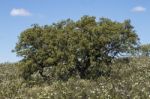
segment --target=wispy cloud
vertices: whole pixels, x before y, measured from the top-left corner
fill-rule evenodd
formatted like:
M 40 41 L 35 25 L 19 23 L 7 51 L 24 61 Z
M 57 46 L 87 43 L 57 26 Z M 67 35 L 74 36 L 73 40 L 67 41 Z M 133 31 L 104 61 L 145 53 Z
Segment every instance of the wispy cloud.
M 31 16 L 31 13 L 25 9 L 21 8 L 13 8 L 10 13 L 11 16 Z
M 130 11 L 135 12 L 145 12 L 146 10 L 146 8 L 141 6 L 137 6 L 131 9 L 133 10 Z

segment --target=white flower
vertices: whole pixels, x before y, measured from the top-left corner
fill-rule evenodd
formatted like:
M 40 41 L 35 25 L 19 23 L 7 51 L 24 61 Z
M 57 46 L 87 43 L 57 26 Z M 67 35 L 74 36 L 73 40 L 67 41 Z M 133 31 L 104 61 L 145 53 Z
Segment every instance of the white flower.
M 96 91 L 92 91 L 90 92 L 94 94 L 95 92 Z

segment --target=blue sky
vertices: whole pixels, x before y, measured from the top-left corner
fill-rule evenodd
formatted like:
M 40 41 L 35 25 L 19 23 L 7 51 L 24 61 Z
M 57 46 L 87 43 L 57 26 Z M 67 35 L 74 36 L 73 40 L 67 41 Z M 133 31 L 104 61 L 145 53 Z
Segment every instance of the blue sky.
M 24 30 L 30 27 L 31 25 L 36 23 L 42 25 L 49 24 L 65 19 L 70 18 L 74 20 L 78 20 L 81 16 L 85 15 L 96 16 L 97 18 L 104 17 L 110 18 L 110 19 L 122 22 L 123 20 L 127 19 L 131 19 L 132 24 L 135 28 L 135 29 L 141 40 L 141 43 L 150 43 L 149 37 L 150 29 L 150 0 L 1 0 L 0 7 L 0 47 L 1 45 L 0 52 L 0 62 L 14 62 L 20 59 L 15 54 L 10 51 L 15 47 L 15 45 L 18 39 L 19 34 Z

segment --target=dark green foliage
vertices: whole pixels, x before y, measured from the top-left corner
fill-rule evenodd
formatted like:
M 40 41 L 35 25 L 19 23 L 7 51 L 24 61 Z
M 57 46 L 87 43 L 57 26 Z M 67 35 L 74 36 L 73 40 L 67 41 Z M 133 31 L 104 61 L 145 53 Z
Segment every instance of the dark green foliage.
M 109 76 L 111 71 L 111 61 L 122 54 L 126 55 L 134 51 L 138 44 L 138 37 L 134 30 L 132 25 L 131 25 L 129 20 L 125 20 L 124 22 L 120 22 L 112 21 L 106 18 L 102 18 L 97 22 L 95 17 L 83 16 L 81 19 L 75 22 L 75 21 L 69 19 L 49 26 L 43 26 L 33 25 L 33 27 L 28 29 L 21 33 L 19 40 L 16 46 L 15 51 L 18 55 L 23 57 L 22 63 L 24 63 L 23 68 L 23 75 L 25 79 L 30 79 L 31 75 L 37 72 L 42 76 L 44 80 L 53 79 L 51 78 L 57 79 L 61 79 L 66 80 L 71 77 L 88 78 L 96 78 L 102 75 L 106 75 Z M 50 75 L 45 73 L 48 69 Z

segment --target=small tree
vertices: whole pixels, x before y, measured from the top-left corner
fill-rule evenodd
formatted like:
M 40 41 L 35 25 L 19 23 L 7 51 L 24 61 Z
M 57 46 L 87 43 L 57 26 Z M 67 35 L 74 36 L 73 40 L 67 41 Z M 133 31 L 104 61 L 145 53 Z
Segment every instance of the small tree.
M 140 51 L 142 56 L 144 56 L 149 57 L 150 55 L 150 44 L 143 44 L 142 46 L 141 44 Z
M 23 62 L 25 62 L 24 69 L 24 76 L 27 80 L 34 72 L 39 72 L 44 79 L 50 78 L 44 74 L 44 68 L 49 67 L 51 76 L 58 79 L 68 79 L 69 77 L 78 75 L 81 78 L 92 78 L 97 77 L 104 74 L 110 74 L 111 67 L 110 65 L 112 60 L 121 54 L 127 54 L 131 52 L 137 47 L 138 43 L 138 37 L 134 30 L 132 25 L 130 24 L 130 20 L 126 20 L 122 23 L 110 20 L 106 18 L 102 18 L 97 22 L 95 17 L 84 16 L 79 20 L 75 22 L 69 19 L 49 26 L 45 26 L 41 27 L 42 26 L 35 25 L 31 28 L 28 29 L 21 33 L 19 40 L 16 46 L 15 51 L 18 55 L 23 57 Z

